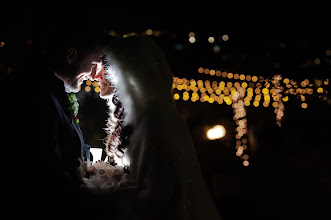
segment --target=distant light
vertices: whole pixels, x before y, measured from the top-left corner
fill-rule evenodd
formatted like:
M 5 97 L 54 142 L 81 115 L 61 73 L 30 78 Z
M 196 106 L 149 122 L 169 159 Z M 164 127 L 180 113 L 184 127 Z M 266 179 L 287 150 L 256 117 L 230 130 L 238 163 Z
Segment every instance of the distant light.
M 149 29 L 146 31 L 147 36 L 148 35 L 152 35 L 153 34 L 153 30 Z
M 91 91 L 91 87 L 90 86 L 86 86 L 85 89 L 86 92 L 90 92 Z
M 196 39 L 195 37 L 190 37 L 189 40 L 190 43 L 195 43 Z
M 302 103 L 301 106 L 304 110 L 305 109 L 308 107 L 308 104 L 306 103 Z
M 320 64 L 321 62 L 319 58 L 317 58 L 314 60 L 315 64 Z
M 210 128 L 207 132 L 207 138 L 210 140 L 214 140 L 222 138 L 226 135 L 226 130 L 224 126 L 220 125 L 217 125 L 212 128 Z
M 228 35 L 223 35 L 222 38 L 223 41 L 228 41 L 229 39 Z
M 99 82 L 98 81 L 94 81 L 92 84 L 93 87 L 98 87 L 99 86 Z
M 96 87 L 94 88 L 96 89 L 94 89 L 96 93 L 99 93 L 100 91 L 100 87 L 98 86 Z
M 323 88 L 321 87 L 320 86 L 317 90 L 318 93 L 323 93 Z
M 195 36 L 194 32 L 191 32 L 187 35 L 190 37 L 195 37 Z
M 213 37 L 209 37 L 208 40 L 209 43 L 214 43 L 215 42 L 215 38 Z

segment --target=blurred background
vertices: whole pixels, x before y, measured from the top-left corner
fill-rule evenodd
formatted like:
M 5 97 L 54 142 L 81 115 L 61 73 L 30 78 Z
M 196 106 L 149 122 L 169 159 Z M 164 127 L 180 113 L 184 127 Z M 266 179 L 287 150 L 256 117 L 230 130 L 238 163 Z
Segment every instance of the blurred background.
M 327 16 L 321 8 L 310 10 L 323 16 L 315 16 L 302 10 L 285 10 L 289 7 L 274 7 L 276 12 L 272 13 L 266 5 L 260 13 L 250 10 L 240 14 L 235 8 L 227 9 L 211 9 L 207 10 L 198 7 L 181 9 L 173 5 L 163 11 L 159 9 L 129 10 L 100 7 L 95 8 L 77 14 L 90 18 L 81 20 L 86 22 L 86 28 L 97 27 L 107 36 L 128 37 L 132 35 L 143 35 L 154 39 L 163 50 L 174 75 L 173 90 L 177 110 L 185 120 L 191 132 L 198 158 L 208 187 L 218 209 L 225 220 L 250 219 L 320 219 L 324 216 L 331 217 L 328 211 L 330 204 L 330 144 L 331 102 L 329 81 L 331 73 L 331 29 L 327 22 Z M 77 95 L 80 105 L 79 115 L 80 125 L 86 142 L 94 148 L 103 148 L 104 129 L 107 116 L 107 109 L 105 101 L 99 98 L 99 86 L 97 82 L 86 81 Z M 32 17 L 40 19 L 49 9 L 35 13 L 29 13 L 33 8 L 28 1 L 20 17 L 6 20 L 1 27 L 0 42 L 1 59 L 6 59 L 4 51 L 19 51 L 32 45 L 31 35 Z M 58 14 L 60 19 L 66 17 L 70 23 L 70 10 Z M 72 25 L 79 20 L 75 13 L 75 21 Z M 65 5 L 58 5 L 54 8 L 61 8 Z

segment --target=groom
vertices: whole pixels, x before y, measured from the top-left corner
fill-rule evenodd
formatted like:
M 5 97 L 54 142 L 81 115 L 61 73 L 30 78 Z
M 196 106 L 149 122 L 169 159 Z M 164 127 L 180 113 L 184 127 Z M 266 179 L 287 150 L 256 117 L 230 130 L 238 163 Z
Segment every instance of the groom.
M 77 121 L 77 114 L 72 105 L 74 100 L 68 100 L 68 93 L 76 93 L 80 90 L 80 86 L 90 73 L 97 70 L 94 63 L 99 61 L 100 47 L 97 46 L 97 42 L 101 42 L 96 32 L 88 33 L 73 27 L 64 28 L 55 26 L 43 28 L 33 41 L 31 48 L 12 71 L 10 79 L 6 84 L 12 86 L 5 99 L 10 108 L 5 115 L 10 120 L 9 127 L 6 131 L 6 136 L 11 142 L 7 154 L 12 156 L 19 155 L 19 162 L 5 161 L 13 171 L 8 172 L 10 182 L 8 187 L 12 193 L 6 202 L 24 212 L 24 217 L 42 215 L 48 211 L 52 213 L 65 216 L 69 213 L 79 214 L 86 208 L 82 206 L 88 199 L 80 187 L 81 182 L 78 174 L 79 160 L 89 156 L 88 147 L 85 143 Z

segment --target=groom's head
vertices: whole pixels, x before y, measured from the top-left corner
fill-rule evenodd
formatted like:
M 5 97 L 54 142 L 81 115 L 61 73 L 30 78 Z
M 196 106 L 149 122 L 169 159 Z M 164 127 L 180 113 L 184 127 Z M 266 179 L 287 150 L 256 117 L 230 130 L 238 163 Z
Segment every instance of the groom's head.
M 40 51 L 43 62 L 45 62 L 49 68 L 57 74 L 59 78 L 63 80 L 67 89 L 71 92 L 78 92 L 79 88 L 83 81 L 91 72 L 94 62 L 99 62 L 103 42 L 105 38 L 102 27 L 83 22 L 75 23 L 71 20 L 66 24 L 62 22 L 49 22 L 46 27 L 42 29 L 42 32 L 38 35 L 41 49 Z

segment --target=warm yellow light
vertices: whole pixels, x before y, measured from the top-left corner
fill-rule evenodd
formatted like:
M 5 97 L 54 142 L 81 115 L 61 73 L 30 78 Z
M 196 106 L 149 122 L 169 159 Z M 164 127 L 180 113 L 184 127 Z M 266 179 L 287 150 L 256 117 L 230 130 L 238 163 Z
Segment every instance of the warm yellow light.
M 100 91 L 100 87 L 96 86 L 98 87 L 94 87 L 96 88 L 94 89 L 96 93 L 99 93 Z
M 207 138 L 210 140 L 214 140 L 222 138 L 226 135 L 226 130 L 224 126 L 220 125 L 217 125 L 212 128 L 210 128 L 207 132 Z
M 232 104 L 232 100 L 230 99 L 229 98 L 227 102 L 226 100 L 226 104 L 228 105 L 231 105 Z
M 91 88 L 90 86 L 86 86 L 85 89 L 86 92 L 90 92 Z
M 98 81 L 94 81 L 92 84 L 93 87 L 98 87 L 99 86 L 99 82 Z
M 175 95 L 174 93 L 174 99 L 177 100 L 181 97 L 180 96 L 177 92 Z
M 208 40 L 209 43 L 214 43 L 215 39 L 214 37 L 209 37 Z
M 89 80 L 87 80 L 86 83 L 87 86 L 89 86 L 93 83 Z
M 147 36 L 148 35 L 152 35 L 153 34 L 153 30 L 149 29 L 146 31 Z
M 223 41 L 228 41 L 229 38 L 228 35 L 223 35 L 222 38 Z
M 304 110 L 305 109 L 308 107 L 308 104 L 306 103 L 302 103 L 301 106 Z
M 318 93 L 323 93 L 323 88 L 319 87 L 317 90 Z
M 289 98 L 287 97 L 289 96 L 286 96 L 281 99 L 285 102 L 287 102 Z
M 269 93 L 269 89 L 265 88 L 263 88 L 262 91 L 263 94 L 268 94 Z
M 253 82 L 255 82 L 259 79 L 258 78 L 257 76 L 253 76 L 252 79 Z

